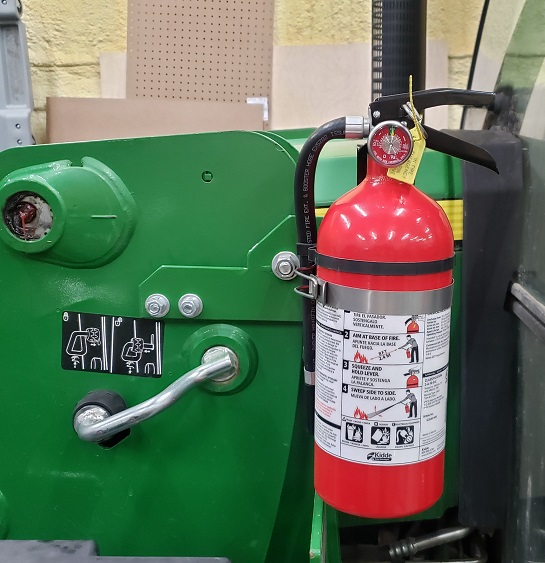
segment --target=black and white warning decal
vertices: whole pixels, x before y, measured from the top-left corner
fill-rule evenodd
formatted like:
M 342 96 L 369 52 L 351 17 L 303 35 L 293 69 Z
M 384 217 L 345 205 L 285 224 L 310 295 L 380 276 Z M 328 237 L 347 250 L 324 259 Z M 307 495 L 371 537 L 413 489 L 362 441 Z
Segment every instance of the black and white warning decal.
M 359 463 L 387 465 L 405 465 L 431 458 L 444 450 L 445 438 L 450 322 L 450 307 L 434 313 L 393 315 L 354 312 L 317 303 L 316 405 L 316 443 L 325 451 L 340 458 Z
M 110 373 L 148 377 L 161 377 L 162 370 L 163 322 L 151 319 L 142 319 L 73 312 L 64 312 L 62 319 L 62 345 L 61 364 L 63 369 L 70 370 Z

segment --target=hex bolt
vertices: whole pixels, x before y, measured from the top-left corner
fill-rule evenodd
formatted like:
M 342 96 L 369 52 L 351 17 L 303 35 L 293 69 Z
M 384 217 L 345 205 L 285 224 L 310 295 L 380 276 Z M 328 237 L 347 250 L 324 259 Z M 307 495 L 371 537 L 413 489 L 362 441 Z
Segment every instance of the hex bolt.
M 203 304 L 201 299 L 198 295 L 192 294 L 185 294 L 179 299 L 178 303 L 178 307 L 180 312 L 184 317 L 189 318 L 194 318 L 200 315 L 203 309 Z
M 372 115 L 373 115 L 373 118 L 378 119 L 380 118 L 381 114 L 379 110 L 375 110 Z
M 294 269 L 292 263 L 287 260 L 282 260 L 278 263 L 277 267 L 279 272 L 284 276 L 288 276 L 292 274 Z
M 300 265 L 298 257 L 291 252 L 285 251 L 283 252 L 278 252 L 273 259 L 271 267 L 275 276 L 283 280 L 290 280 L 296 277 L 296 272 Z
M 168 314 L 170 308 L 170 304 L 168 299 L 164 295 L 160 294 L 152 294 L 146 299 L 145 304 L 145 308 L 147 313 L 151 316 L 157 318 L 163 317 Z

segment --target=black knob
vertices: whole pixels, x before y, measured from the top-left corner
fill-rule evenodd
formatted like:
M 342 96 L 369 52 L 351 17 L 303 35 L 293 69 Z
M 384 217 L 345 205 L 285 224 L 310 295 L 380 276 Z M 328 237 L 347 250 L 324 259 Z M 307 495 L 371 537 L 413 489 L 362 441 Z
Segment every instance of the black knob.
M 74 410 L 73 418 L 74 420 L 83 407 L 94 406 L 100 407 L 107 411 L 110 416 L 127 409 L 127 405 L 123 397 L 118 393 L 114 391 L 104 390 L 96 390 L 90 392 L 82 399 L 78 402 Z M 98 442 L 98 445 L 104 448 L 110 448 L 116 445 L 124 439 L 130 434 L 130 429 L 126 429 L 105 440 Z

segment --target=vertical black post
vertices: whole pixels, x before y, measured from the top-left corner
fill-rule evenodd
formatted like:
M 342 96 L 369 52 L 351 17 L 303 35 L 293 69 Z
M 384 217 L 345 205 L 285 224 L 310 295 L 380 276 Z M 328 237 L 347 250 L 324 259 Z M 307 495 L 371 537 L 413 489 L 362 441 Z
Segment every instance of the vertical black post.
M 372 9 L 372 49 L 373 67 L 372 92 L 373 98 L 381 96 L 407 92 L 409 75 L 413 74 L 413 91 L 425 89 L 426 45 L 426 22 L 427 0 L 373 0 Z

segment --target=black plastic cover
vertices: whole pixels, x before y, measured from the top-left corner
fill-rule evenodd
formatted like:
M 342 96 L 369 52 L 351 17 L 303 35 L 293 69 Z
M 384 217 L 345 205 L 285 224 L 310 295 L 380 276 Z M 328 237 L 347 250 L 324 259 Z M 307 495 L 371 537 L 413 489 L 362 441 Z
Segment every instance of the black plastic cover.
M 499 175 L 473 164 L 463 162 L 464 218 L 462 293 L 462 349 L 460 481 L 459 520 L 464 525 L 485 528 L 505 528 L 510 495 L 505 492 L 512 490 L 514 451 L 514 425 L 516 410 L 516 351 L 517 331 L 515 318 L 503 308 L 509 285 L 518 267 L 519 234 L 522 220 L 521 210 L 523 182 L 522 142 L 509 133 L 497 131 L 449 131 L 449 133 L 488 150 L 498 163 Z

